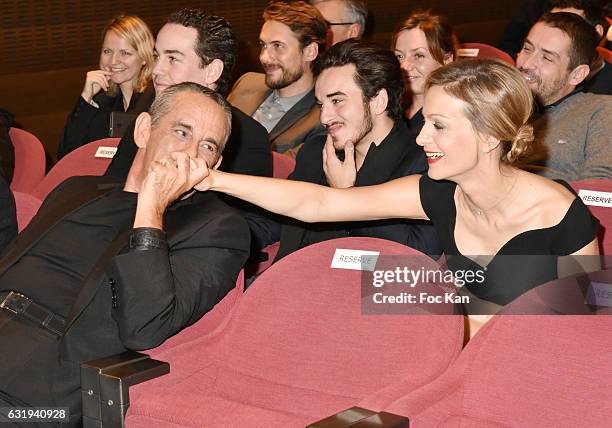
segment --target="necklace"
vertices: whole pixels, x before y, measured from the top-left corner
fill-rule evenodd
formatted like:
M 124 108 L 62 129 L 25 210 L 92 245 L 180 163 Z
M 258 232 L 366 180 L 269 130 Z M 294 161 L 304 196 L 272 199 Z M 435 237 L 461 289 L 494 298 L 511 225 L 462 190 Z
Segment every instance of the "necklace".
M 489 212 L 499 206 L 504 200 L 508 199 L 514 188 L 518 179 L 518 173 L 516 173 L 512 184 L 506 193 L 490 207 L 484 209 L 476 205 L 467 193 L 463 192 L 460 186 L 461 191 L 464 196 L 470 210 L 474 214 L 481 217 L 485 213 Z

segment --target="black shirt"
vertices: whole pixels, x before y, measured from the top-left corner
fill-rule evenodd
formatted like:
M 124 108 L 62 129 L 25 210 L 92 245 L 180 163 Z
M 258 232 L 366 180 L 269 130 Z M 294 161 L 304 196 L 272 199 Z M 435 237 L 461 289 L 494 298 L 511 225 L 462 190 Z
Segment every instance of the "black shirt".
M 6 181 L 0 176 L 0 254 L 17 234 L 17 223 L 15 202 L 12 194 Z
M 93 99 L 100 107 L 96 107 L 88 103 L 80 96 L 73 110 L 67 120 L 58 148 L 58 159 L 64 156 L 75 149 L 93 141 L 109 137 L 111 113 L 117 111 L 136 112 L 135 108 L 138 102 L 140 94 L 135 92 L 132 96 L 127 110 L 124 110 L 123 96 L 120 90 L 116 95 L 110 96 L 104 93 L 98 93 Z
M 67 216 L 59 222 L 14 265 L 0 279 L 0 290 L 12 290 L 20 292 L 59 315 L 66 317 L 87 276 L 107 247 L 118 235 L 132 227 L 136 208 L 137 194 L 117 189 L 106 194 Z

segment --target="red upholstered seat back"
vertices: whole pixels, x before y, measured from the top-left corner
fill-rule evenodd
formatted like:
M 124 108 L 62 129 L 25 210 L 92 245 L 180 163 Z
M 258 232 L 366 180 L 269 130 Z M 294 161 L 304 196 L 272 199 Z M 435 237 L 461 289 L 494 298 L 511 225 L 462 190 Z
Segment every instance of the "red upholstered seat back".
M 27 193 L 31 193 L 35 187 L 44 178 L 46 167 L 46 161 L 44 147 L 38 138 L 29 132 L 16 128 L 10 128 L 9 133 L 15 152 L 15 164 L 13 177 L 9 188 L 13 191 Z
M 37 212 L 40 207 L 42 202 L 38 199 L 30 194 L 14 191 L 13 194 L 15 202 L 18 228 L 19 233 L 26 227 Z
M 421 390 L 407 394 L 385 409 L 411 417 L 411 428 L 436 426 L 447 427 L 556 427 L 560 426 L 583 427 L 607 426 L 612 418 L 612 325 L 612 312 L 609 307 L 605 315 L 495 315 L 474 337 L 444 375 Z M 502 310 L 508 313 L 523 302 L 519 299 Z M 612 271 L 598 272 L 598 280 L 605 276 L 612 281 Z
M 474 55 L 479 58 L 492 59 L 499 59 L 506 62 L 511 65 L 515 65 L 513 58 L 507 53 L 493 46 L 487 44 L 479 43 L 462 43 L 460 46 L 459 57 L 462 57 L 461 49 L 476 49 L 478 54 Z
M 193 341 L 180 347 L 180 352 L 171 356 L 171 374 L 148 386 L 144 384 L 139 398 L 130 410 L 134 420 L 144 417 L 151 419 L 162 417 L 175 423 L 188 413 L 191 420 L 198 420 L 204 426 L 216 426 L 214 420 L 225 418 L 227 426 L 277 426 L 279 415 L 294 420 L 297 425 L 313 421 L 356 404 L 364 397 L 403 378 L 413 390 L 430 382 L 449 366 L 461 349 L 463 334 L 463 317 L 453 316 L 361 315 L 361 272 L 356 270 L 332 269 L 330 265 L 336 248 L 378 251 L 386 255 L 416 254 L 414 250 L 396 243 L 373 238 L 344 238 L 311 245 L 287 256 L 264 272 L 245 293 L 221 334 Z M 180 404 L 180 415 L 168 412 Z M 162 401 L 168 407 L 156 411 Z
M 447 365 L 458 349 L 462 328 L 457 320 L 444 317 L 410 316 L 361 316 L 361 271 L 330 268 L 335 249 L 340 248 L 381 251 L 385 254 L 408 254 L 409 249 L 399 244 L 371 238 L 350 238 L 322 242 L 302 249 L 272 266 L 254 282 L 235 315 L 227 346 L 228 365 L 238 368 L 243 374 L 264 378 L 269 382 L 287 385 L 298 385 L 302 389 L 343 396 L 362 397 L 404 376 L 424 382 Z
M 89 175 L 100 176 L 104 174 L 112 159 L 107 157 L 95 157 L 97 151 L 99 147 L 117 147 L 120 140 L 119 138 L 106 138 L 91 142 L 74 150 L 62 158 L 57 163 L 31 193 L 42 201 L 58 185 L 69 177 Z
M 604 47 L 600 46 L 598 46 L 597 49 L 598 52 L 603 58 L 606 62 L 612 64 L 612 51 Z
M 286 178 L 292 173 L 295 168 L 295 159 L 283 154 L 274 151 L 272 152 L 273 168 L 273 177 L 278 178 Z

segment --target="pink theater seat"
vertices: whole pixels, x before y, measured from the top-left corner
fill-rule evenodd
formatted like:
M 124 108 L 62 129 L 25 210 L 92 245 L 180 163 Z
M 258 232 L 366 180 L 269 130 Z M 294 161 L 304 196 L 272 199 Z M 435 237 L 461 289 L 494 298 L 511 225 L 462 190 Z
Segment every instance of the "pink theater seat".
M 384 255 L 415 254 L 414 250 L 393 242 L 372 238 L 342 238 L 312 245 L 291 254 L 271 267 L 255 281 L 238 304 L 221 334 L 197 338 L 179 348 L 155 356 L 170 361 L 170 374 L 134 387 L 135 397 L 131 402 L 126 421 L 128 427 L 204 426 L 209 427 L 300 427 L 351 406 L 370 394 L 402 378 L 415 389 L 429 383 L 448 367 L 459 353 L 463 338 L 463 320 L 457 316 L 361 315 L 361 272 L 356 270 L 332 269 L 330 265 L 336 248 L 380 251 Z
M 295 159 L 285 155 L 272 151 L 273 169 L 273 177 L 278 178 L 286 178 L 292 173 L 295 168 Z
M 590 199 L 586 200 L 583 195 L 583 199 L 589 210 L 600 222 L 599 244 L 601 252 L 605 255 L 612 256 L 612 207 L 608 206 L 597 206 L 590 200 L 594 195 L 589 195 Z M 612 179 L 593 179 L 573 182 L 569 183 L 576 192 L 580 194 L 581 191 L 585 191 L 606 192 L 608 198 L 612 196 Z
M 44 177 L 46 168 L 46 159 L 43 145 L 37 137 L 30 133 L 21 129 L 15 128 L 10 128 L 9 133 L 15 152 L 15 164 L 13 177 L 9 188 L 13 191 L 27 193 L 31 193 Z
M 493 46 L 487 44 L 479 43 L 462 43 L 459 50 L 458 55 L 460 57 L 473 57 L 489 59 L 498 59 L 506 62 L 511 65 L 515 65 L 513 58 L 507 53 Z M 466 49 L 471 50 L 476 50 L 474 55 L 465 55 Z
M 607 63 L 611 63 L 612 65 L 612 51 L 604 47 L 600 46 L 596 48 L 598 52 Z
M 467 345 L 459 357 L 442 376 L 420 390 L 411 392 L 384 407 L 386 411 L 410 417 L 410 428 L 449 427 L 481 428 L 488 427 L 608 427 L 612 418 L 612 317 L 610 307 L 603 310 L 604 315 L 508 315 L 504 313 L 517 313 L 515 306 L 524 304 L 519 298 L 490 320 Z M 612 282 L 612 270 L 591 274 L 598 281 Z M 376 410 L 377 403 L 365 399 L 361 406 Z M 556 284 L 552 282 L 544 286 L 551 288 Z M 527 294 L 535 294 L 536 288 Z
M 19 233 L 26 227 L 37 212 L 42 202 L 38 199 L 30 194 L 14 191 L 12 191 L 15 200 L 17 219 Z
M 106 147 L 117 148 L 120 138 L 104 138 L 106 139 L 97 140 L 80 147 L 69 153 L 61 159 L 56 164 L 36 187 L 31 193 L 42 201 L 58 185 L 68 178 L 75 176 L 80 176 L 89 175 L 100 176 L 104 174 L 113 157 L 96 157 L 99 147 Z
M 259 275 L 269 268 L 274 260 L 277 254 L 280 247 L 280 241 L 274 243 L 267 246 L 261 250 L 261 253 L 266 255 L 268 259 L 250 264 L 245 268 L 246 272 L 246 276 L 249 278 L 255 275 Z

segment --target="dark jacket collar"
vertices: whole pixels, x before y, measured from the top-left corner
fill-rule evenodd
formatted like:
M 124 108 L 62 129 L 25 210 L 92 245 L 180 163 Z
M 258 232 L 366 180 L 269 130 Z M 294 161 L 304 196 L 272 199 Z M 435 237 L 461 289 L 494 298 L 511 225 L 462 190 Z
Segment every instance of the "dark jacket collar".
M 306 92 L 302 98 L 288 111 L 283 116 L 270 132 L 269 135 L 271 140 L 272 140 L 292 126 L 297 120 L 307 115 L 315 104 L 314 87 L 310 91 Z
M 370 146 L 363 164 L 357 173 L 356 186 L 380 184 L 395 178 L 398 168 L 404 161 L 405 157 L 415 153 L 419 149 L 414 140 L 414 137 L 403 120 L 398 120 L 389 133 L 377 147 L 373 142 Z

